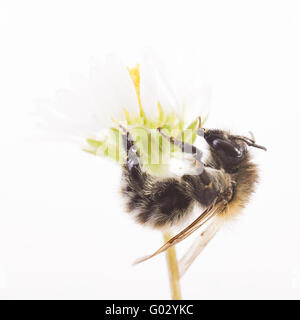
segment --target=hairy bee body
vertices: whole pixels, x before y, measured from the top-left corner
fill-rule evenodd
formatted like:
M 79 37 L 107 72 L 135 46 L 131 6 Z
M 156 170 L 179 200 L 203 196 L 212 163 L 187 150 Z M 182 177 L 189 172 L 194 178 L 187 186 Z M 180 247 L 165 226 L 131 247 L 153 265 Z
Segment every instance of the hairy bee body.
M 221 214 L 225 219 L 234 216 L 244 207 L 255 188 L 255 184 L 258 180 L 258 173 L 257 166 L 253 163 L 244 139 L 239 136 L 233 136 L 224 131 L 216 130 L 205 130 L 204 137 L 209 145 L 210 157 L 204 165 L 203 171 L 199 174 L 187 174 L 174 178 L 157 178 L 143 171 L 139 159 L 139 154 L 129 133 L 123 136 L 127 152 L 127 161 L 123 168 L 123 176 L 122 193 L 126 201 L 127 210 L 132 213 L 139 223 L 158 228 L 175 225 L 189 217 L 194 208 L 199 205 L 204 208 L 211 206 L 216 201 L 225 201 L 226 205 Z M 194 155 L 199 154 L 199 150 L 194 147 Z M 169 141 L 174 142 L 174 137 Z

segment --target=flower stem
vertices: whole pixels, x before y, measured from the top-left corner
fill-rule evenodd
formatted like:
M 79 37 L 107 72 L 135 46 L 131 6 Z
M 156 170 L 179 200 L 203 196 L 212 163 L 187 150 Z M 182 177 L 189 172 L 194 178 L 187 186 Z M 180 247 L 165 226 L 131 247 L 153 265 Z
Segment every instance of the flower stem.
M 173 300 L 181 300 L 181 294 L 179 278 L 179 273 L 178 264 L 176 256 L 176 251 L 175 246 L 173 246 L 166 251 L 166 257 L 169 276 L 170 286 L 171 292 L 171 296 Z M 169 241 L 171 238 L 171 234 L 167 232 L 164 232 L 163 236 L 165 242 Z

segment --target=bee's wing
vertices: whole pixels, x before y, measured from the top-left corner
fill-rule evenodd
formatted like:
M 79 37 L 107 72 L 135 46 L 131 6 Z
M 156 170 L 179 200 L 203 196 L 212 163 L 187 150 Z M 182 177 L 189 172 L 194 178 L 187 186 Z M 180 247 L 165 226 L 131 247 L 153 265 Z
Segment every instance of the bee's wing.
M 193 262 L 206 246 L 213 238 L 220 229 L 224 221 L 219 219 L 216 217 L 212 223 L 198 236 L 192 245 L 187 251 L 184 256 L 180 259 L 179 264 L 179 274 L 181 278 L 187 270 L 191 265 Z
M 133 264 L 137 264 L 147 260 L 165 251 L 176 244 L 180 242 L 186 238 L 199 228 L 214 216 L 219 213 L 224 209 L 225 205 L 223 201 L 221 201 L 215 204 L 215 200 L 214 203 L 210 206 L 196 219 L 188 226 L 183 230 L 172 238 L 167 242 L 160 248 L 155 252 L 152 254 L 141 258 L 136 260 Z

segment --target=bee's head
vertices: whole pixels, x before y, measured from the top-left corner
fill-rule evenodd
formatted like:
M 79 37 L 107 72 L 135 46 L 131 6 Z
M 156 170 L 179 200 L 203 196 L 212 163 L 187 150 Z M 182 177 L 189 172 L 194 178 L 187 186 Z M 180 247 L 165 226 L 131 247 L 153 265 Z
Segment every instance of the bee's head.
M 251 146 L 265 150 L 267 148 L 257 145 L 254 140 L 246 137 L 236 135 L 232 135 L 222 130 L 218 130 L 200 129 L 205 140 L 206 140 L 215 156 L 216 156 L 221 163 L 224 169 L 230 171 L 235 169 L 246 159 L 248 151 L 248 147 Z

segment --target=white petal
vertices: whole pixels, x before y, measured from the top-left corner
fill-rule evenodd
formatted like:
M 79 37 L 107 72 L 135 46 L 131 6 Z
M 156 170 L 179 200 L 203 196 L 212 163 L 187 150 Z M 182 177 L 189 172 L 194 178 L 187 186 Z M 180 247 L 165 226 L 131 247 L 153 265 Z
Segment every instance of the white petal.
M 54 101 L 39 101 L 37 111 L 44 128 L 55 131 L 53 134 L 60 132 L 63 136 L 85 137 L 92 134 L 96 134 L 103 129 L 112 126 L 111 118 L 113 117 L 120 120 L 124 119 L 123 108 L 136 113 L 138 112 L 138 105 L 136 93 L 130 77 L 125 65 L 119 59 L 111 55 L 107 57 L 105 62 L 101 64 L 92 59 L 90 66 L 89 75 L 73 74 L 71 77 L 71 89 L 61 89 L 57 91 Z
M 161 103 L 165 99 L 165 104 L 173 109 L 177 114 L 182 115 L 184 114 L 185 121 L 187 124 L 200 115 L 204 116 L 209 112 L 210 104 L 211 90 L 207 83 L 203 74 L 201 74 L 201 67 L 195 62 L 196 58 L 187 60 L 183 60 L 180 56 L 176 59 L 175 57 L 171 63 L 165 63 L 158 58 L 159 57 L 152 52 L 147 52 L 145 55 L 147 60 L 151 61 L 151 66 L 155 71 L 157 75 L 158 83 L 161 83 L 162 90 L 159 91 Z
M 161 70 L 157 65 L 153 55 L 148 52 L 144 54 L 140 69 L 141 81 L 141 98 L 143 107 L 146 113 L 152 114 L 154 109 L 156 111 L 157 103 L 160 102 L 165 112 L 169 112 L 178 110 L 177 105 L 176 98 L 169 85 L 162 76 Z
M 185 114 L 185 119 L 186 123 L 189 123 L 195 119 L 200 116 L 204 117 L 208 114 L 210 109 L 211 89 L 208 87 L 203 87 L 199 88 L 194 88 L 187 96 L 185 102 L 186 107 Z
M 105 121 L 110 121 L 111 117 L 119 119 L 124 118 L 123 109 L 124 107 L 129 111 L 137 113 L 138 111 L 138 103 L 135 89 L 125 65 L 116 57 L 110 54 L 106 59 L 105 63 L 102 67 L 94 60 L 91 65 L 90 72 L 90 79 L 93 95 L 98 106 L 98 110 Z

